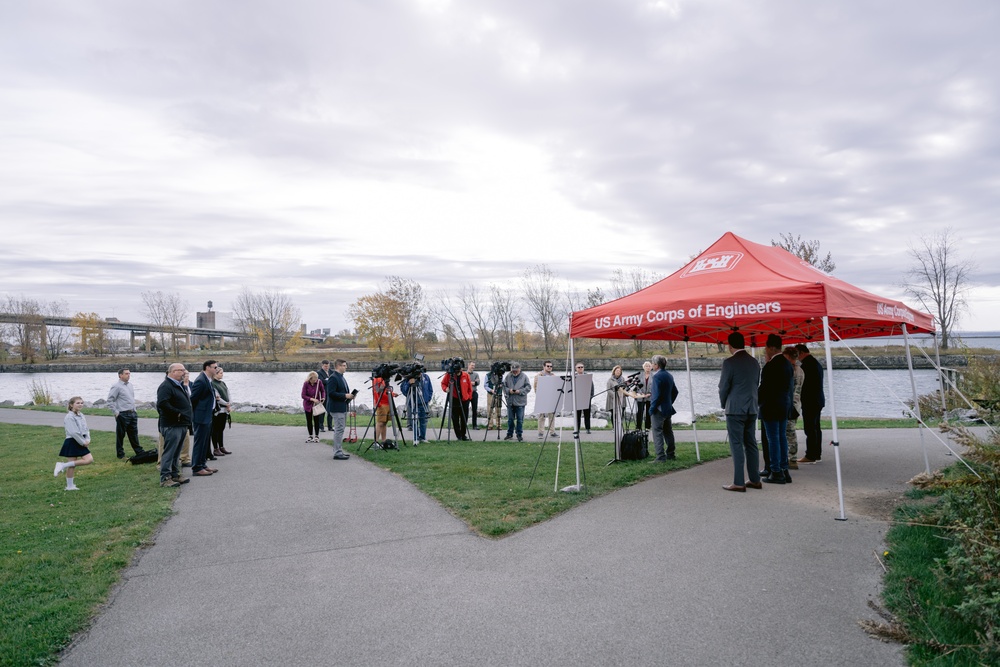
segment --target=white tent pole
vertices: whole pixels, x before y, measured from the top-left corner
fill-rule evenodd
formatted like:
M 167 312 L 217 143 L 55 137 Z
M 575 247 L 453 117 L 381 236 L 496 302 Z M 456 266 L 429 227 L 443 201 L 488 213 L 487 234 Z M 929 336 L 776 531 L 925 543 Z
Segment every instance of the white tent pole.
M 689 357 L 688 340 L 684 339 L 685 349 L 685 357 L 687 374 L 688 388 L 692 418 L 692 425 L 693 429 L 697 460 L 700 462 L 700 452 L 697 429 L 695 408 L 690 363 Z
M 828 316 L 823 316 L 824 339 L 826 363 L 827 394 L 831 412 L 833 437 L 832 443 L 834 451 L 838 491 L 840 514 L 836 519 L 842 521 L 846 521 L 843 492 L 842 475 L 839 447 L 838 425 L 833 388 L 833 367 L 830 343 L 829 323 Z
M 914 412 L 918 420 L 918 426 L 925 464 L 925 471 L 929 476 L 930 472 L 928 453 L 923 430 L 921 426 L 922 422 L 919 400 L 915 383 L 911 353 L 907 327 L 903 323 L 902 328 L 906 350 L 906 355 L 914 404 Z

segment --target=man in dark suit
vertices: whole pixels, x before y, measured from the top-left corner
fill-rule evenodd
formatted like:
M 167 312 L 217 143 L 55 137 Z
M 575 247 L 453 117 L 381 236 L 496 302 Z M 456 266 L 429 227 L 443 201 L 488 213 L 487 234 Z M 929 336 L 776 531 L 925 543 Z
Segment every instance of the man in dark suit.
M 159 415 L 158 428 L 164 442 L 160 465 L 160 486 L 175 487 L 188 481 L 180 477 L 180 464 L 179 460 L 182 443 L 192 425 L 193 412 L 188 392 L 181 383 L 186 371 L 182 364 L 174 363 L 168 367 L 167 376 L 158 388 L 156 407 Z
M 319 380 L 323 384 L 326 391 L 326 396 L 329 397 L 329 390 L 330 392 L 329 382 L 333 372 L 330 366 L 330 360 L 324 359 L 321 363 L 321 368 L 317 372 Z M 329 398 L 327 398 L 327 403 L 323 406 L 327 409 L 326 416 L 326 431 L 332 431 L 332 413 L 330 406 Z M 322 424 L 319 430 L 323 431 Z
M 651 391 L 649 411 L 651 416 L 651 423 L 655 452 L 655 462 L 662 462 L 675 459 L 675 439 L 672 430 L 672 415 L 676 413 L 673 403 L 679 394 L 672 376 L 665 368 L 666 364 L 666 356 L 654 355 L 651 360 L 653 365 L 657 370 L 650 378 Z
M 734 467 L 734 480 L 732 484 L 723 486 L 727 491 L 745 492 L 747 487 L 762 489 L 758 467 L 759 456 L 755 435 L 755 426 L 758 409 L 757 396 L 760 374 L 760 365 L 745 349 L 745 338 L 740 332 L 733 332 L 727 337 L 731 356 L 723 361 L 719 387 L 720 402 L 725 411 L 729 441 Z M 750 481 L 745 481 L 744 466 Z
M 799 353 L 799 360 L 805 376 L 802 386 L 800 398 L 802 407 L 803 427 L 806 437 L 806 452 L 804 457 L 798 459 L 798 463 L 808 464 L 820 461 L 822 456 L 822 432 L 820 422 L 820 415 L 825 403 L 825 397 L 823 387 L 823 369 L 819 362 L 810 353 L 805 344 L 800 344 L 795 346 Z
M 192 476 L 209 476 L 217 472 L 217 469 L 207 467 L 206 462 L 210 444 L 212 423 L 215 406 L 215 393 L 211 383 L 217 368 L 217 363 L 214 359 L 203 362 L 203 371 L 191 385 L 191 401 L 193 412 L 194 432 L 192 458 Z
M 786 427 L 794 389 L 794 369 L 786 357 L 781 354 L 782 340 L 776 333 L 767 336 L 765 355 L 767 362 L 761 372 L 761 380 L 758 392 L 759 412 L 763 428 L 767 438 L 769 469 L 764 472 L 766 483 L 783 484 L 792 482 L 788 469 L 788 447 Z

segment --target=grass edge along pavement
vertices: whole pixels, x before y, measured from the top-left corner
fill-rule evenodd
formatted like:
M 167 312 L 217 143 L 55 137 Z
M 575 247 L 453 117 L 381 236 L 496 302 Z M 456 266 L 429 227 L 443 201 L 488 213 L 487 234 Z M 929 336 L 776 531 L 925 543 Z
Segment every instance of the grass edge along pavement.
M 65 433 L 61 427 L 0 424 L 0 523 L 2 527 L 0 561 L 0 665 L 55 664 L 59 654 L 78 633 L 86 629 L 140 548 L 147 547 L 161 522 L 171 514 L 176 489 L 165 489 L 152 482 L 150 467 L 125 465 L 115 457 L 114 433 L 92 431 L 93 464 L 77 470 L 78 492 L 65 492 L 65 479 L 52 474 Z M 154 439 L 144 436 L 139 439 L 143 448 L 156 448 Z
M 951 429 L 957 442 L 966 447 L 965 458 L 981 477 L 977 478 L 960 462 L 930 476 L 918 475 L 913 481 L 920 486 L 907 494 L 914 501 L 897 509 L 893 523 L 886 536 L 887 549 L 883 555 L 887 568 L 883 583 L 883 609 L 871 604 L 886 622 L 862 622 L 863 627 L 874 636 L 907 644 L 907 661 L 912 665 L 975 665 L 1000 664 L 1000 435 L 984 441 L 962 428 Z
M 359 456 L 404 478 L 485 537 L 502 537 L 540 523 L 592 499 L 656 476 L 698 465 L 693 443 L 677 443 L 677 459 L 656 464 L 651 457 L 641 461 L 622 461 L 606 465 L 613 456 L 613 445 L 609 442 L 581 442 L 586 487 L 581 492 L 561 493 L 554 491 L 558 443 L 552 440 L 545 444 L 533 442 L 483 440 L 476 438 L 472 441 L 434 442 L 417 447 L 405 446 L 398 450 L 380 451 L 363 444 Z M 560 488 L 576 483 L 574 442 L 563 439 L 558 479 Z M 725 442 L 700 443 L 701 463 L 730 456 Z

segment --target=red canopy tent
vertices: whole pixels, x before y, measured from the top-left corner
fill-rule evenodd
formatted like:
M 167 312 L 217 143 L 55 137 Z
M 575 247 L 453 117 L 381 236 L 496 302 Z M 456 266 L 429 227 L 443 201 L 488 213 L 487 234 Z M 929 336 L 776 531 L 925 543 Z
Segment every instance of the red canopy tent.
M 729 232 L 680 270 L 653 285 L 625 297 L 571 314 L 569 337 L 666 340 L 725 343 L 729 333 L 739 329 L 754 348 L 770 333 L 778 334 L 791 343 L 824 340 L 823 317 L 828 318 L 830 330 L 843 339 L 900 334 L 903 324 L 909 333 L 934 333 L 932 317 L 896 301 L 883 298 L 828 275 L 783 249 L 750 242 Z
M 934 332 L 933 317 L 895 300 L 885 299 L 826 274 L 781 248 L 751 242 L 728 232 L 680 270 L 654 284 L 629 296 L 570 314 L 571 357 L 573 338 L 596 338 L 666 340 L 725 343 L 730 332 L 740 330 L 751 347 L 760 347 L 769 333 L 778 333 L 786 343 L 825 341 L 827 369 L 833 368 L 829 349 L 830 331 L 842 339 Z M 844 514 L 835 405 L 832 388 L 832 374 L 827 370 L 827 397 L 833 420 L 833 433 L 842 519 Z

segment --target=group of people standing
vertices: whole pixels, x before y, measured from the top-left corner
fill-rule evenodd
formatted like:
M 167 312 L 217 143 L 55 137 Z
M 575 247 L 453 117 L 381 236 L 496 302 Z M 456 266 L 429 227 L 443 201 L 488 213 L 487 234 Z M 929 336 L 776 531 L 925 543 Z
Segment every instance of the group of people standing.
M 323 424 L 325 414 L 326 430 L 332 431 L 334 450 L 333 459 L 338 460 L 347 460 L 351 456 L 344 451 L 342 446 L 349 406 L 358 392 L 358 389 L 351 390 L 344 375 L 349 363 L 343 359 L 335 359 L 332 371 L 329 360 L 322 360 L 320 371 L 313 371 L 308 374 L 300 393 L 308 431 L 307 443 L 320 442 L 320 433 L 324 431 Z
M 727 491 L 745 492 L 747 488 L 762 489 L 763 483 L 786 484 L 793 482 L 789 471 L 801 464 L 815 463 L 822 460 L 820 414 L 825 404 L 822 367 L 804 344 L 782 349 L 782 338 L 776 334 L 769 334 L 765 346 L 765 363 L 763 368 L 745 348 L 745 337 L 739 332 L 732 332 L 728 338 L 730 357 L 724 361 L 719 384 L 720 401 L 726 415 L 727 427 L 734 468 L 733 483 L 722 486 Z M 795 423 L 801 413 L 806 437 L 806 454 L 796 461 L 797 445 Z M 755 434 L 758 416 L 761 422 L 764 468 L 758 471 L 758 450 Z
M 207 463 L 233 453 L 224 446 L 224 434 L 226 426 L 231 424 L 229 391 L 224 379 L 224 371 L 215 359 L 203 362 L 201 373 L 191 383 L 189 373 L 182 363 L 173 363 L 168 367 L 167 376 L 158 387 L 156 403 L 160 441 L 159 469 L 161 487 L 176 487 L 189 482 L 191 478 L 181 476 L 181 469 L 190 465 L 192 477 L 209 477 L 220 471 Z M 189 464 L 184 459 L 190 456 Z
M 183 364 L 171 364 L 157 392 L 158 429 L 160 434 L 157 458 L 161 487 L 176 487 L 189 482 L 181 473 L 182 467 L 192 467 L 192 476 L 207 477 L 220 471 L 207 465 L 207 461 L 232 454 L 224 445 L 225 427 L 231 424 L 229 391 L 224 379 L 224 371 L 214 359 L 203 363 L 203 370 L 192 384 L 189 380 L 189 374 Z M 131 382 L 131 371 L 126 368 L 118 371 L 118 380 L 110 389 L 107 401 L 116 421 L 116 454 L 118 459 L 125 459 L 124 444 L 126 437 L 135 454 L 133 458 L 151 456 L 139 443 L 134 387 Z M 74 479 L 76 467 L 93 463 L 93 456 L 89 449 L 90 437 L 85 418 L 81 411 L 84 403 L 82 397 L 73 397 L 69 402 L 64 424 L 66 436 L 60 455 L 70 460 L 56 464 L 55 475 L 66 472 L 67 490 L 77 490 Z

